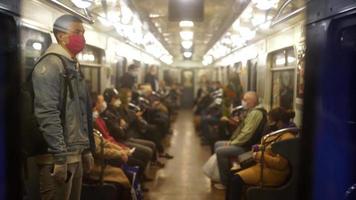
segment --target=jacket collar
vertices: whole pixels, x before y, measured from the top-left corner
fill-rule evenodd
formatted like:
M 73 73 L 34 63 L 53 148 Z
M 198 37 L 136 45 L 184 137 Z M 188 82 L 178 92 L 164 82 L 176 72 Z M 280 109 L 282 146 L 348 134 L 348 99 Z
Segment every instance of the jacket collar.
M 51 46 L 46 50 L 45 54 L 51 53 L 55 53 L 63 56 L 74 62 L 75 61 L 77 60 L 75 59 L 73 59 L 70 55 L 61 45 L 57 44 L 51 44 Z

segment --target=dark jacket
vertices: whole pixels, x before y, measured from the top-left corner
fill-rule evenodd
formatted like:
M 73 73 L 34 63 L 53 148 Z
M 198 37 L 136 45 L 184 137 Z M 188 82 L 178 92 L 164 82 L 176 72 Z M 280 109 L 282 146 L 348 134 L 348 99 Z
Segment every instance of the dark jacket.
M 152 88 L 152 90 L 157 92 L 159 90 L 159 86 L 157 77 L 149 73 L 147 74 L 146 74 L 144 82 L 150 84 Z
M 124 74 L 121 78 L 121 86 L 119 87 L 124 88 L 128 88 L 132 90 L 134 90 L 135 89 L 136 77 L 127 72 L 127 73 Z
M 54 162 L 66 162 L 68 156 L 75 154 L 81 153 L 86 150 L 89 150 L 90 144 L 90 140 L 93 142 L 91 115 L 88 111 L 89 106 L 90 108 L 89 96 L 84 78 L 79 70 L 79 64 L 74 60 L 70 56 L 59 44 L 54 44 L 49 47 L 45 54 L 54 53 L 62 55 L 67 67 L 67 75 L 69 78 L 72 86 L 73 96 L 67 93 L 66 102 L 65 123 L 65 127 L 63 127 L 60 119 L 64 96 L 64 67 L 59 57 L 54 55 L 49 55 L 42 59 L 36 66 L 32 76 L 34 92 L 34 107 L 35 115 L 37 119 L 42 133 L 48 145 L 48 153 L 53 154 Z
M 117 109 L 113 106 L 112 105 L 108 105 L 107 109 L 101 114 L 101 116 L 104 120 L 106 124 L 108 129 L 112 136 L 116 141 L 121 142 L 127 139 L 127 137 L 126 133 L 124 129 L 120 127 L 120 122 L 121 118 L 120 114 Z

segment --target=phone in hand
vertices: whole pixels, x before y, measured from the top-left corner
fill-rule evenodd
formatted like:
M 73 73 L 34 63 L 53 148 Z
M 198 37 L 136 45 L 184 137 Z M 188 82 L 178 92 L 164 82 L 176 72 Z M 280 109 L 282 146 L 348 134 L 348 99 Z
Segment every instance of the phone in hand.
M 134 146 L 133 148 L 129 150 L 130 155 L 132 155 L 134 152 L 136 148 Z

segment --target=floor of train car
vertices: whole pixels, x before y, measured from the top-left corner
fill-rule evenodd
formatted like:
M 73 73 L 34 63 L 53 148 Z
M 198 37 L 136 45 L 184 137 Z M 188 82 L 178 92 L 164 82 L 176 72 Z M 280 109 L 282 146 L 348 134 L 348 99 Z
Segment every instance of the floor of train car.
M 152 169 L 149 175 L 154 178 L 154 182 L 146 183 L 146 187 L 151 190 L 145 195 L 145 200 L 224 200 L 224 191 L 217 190 L 210 184 L 210 180 L 202 173 L 202 166 L 210 156 L 210 151 L 208 146 L 201 146 L 199 136 L 194 132 L 193 121 L 193 116 L 192 111 L 186 110 L 180 111 L 176 120 L 173 124 L 173 133 L 170 139 L 170 144 L 167 150 L 169 153 L 174 155 L 174 159 L 165 162 L 166 166 L 163 168 L 156 171 Z

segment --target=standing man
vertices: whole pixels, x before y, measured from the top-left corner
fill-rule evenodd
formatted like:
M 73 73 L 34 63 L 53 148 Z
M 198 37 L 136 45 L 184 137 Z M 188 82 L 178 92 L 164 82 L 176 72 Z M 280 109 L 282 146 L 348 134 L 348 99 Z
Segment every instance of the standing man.
M 151 85 L 151 87 L 154 92 L 158 92 L 159 88 L 159 82 L 157 76 L 158 76 L 157 73 L 157 68 L 153 65 L 151 66 L 150 67 L 148 72 L 145 76 L 145 78 L 144 82 Z
M 134 91 L 137 89 L 136 84 L 137 84 L 138 72 L 139 66 L 135 65 L 136 64 L 132 64 L 128 66 L 128 71 L 123 75 L 121 79 L 121 83 L 120 88 L 128 88 Z
M 83 50 L 85 45 L 84 28 L 81 20 L 71 15 L 63 15 L 56 20 L 54 24 L 53 31 L 58 44 L 52 44 L 47 50 L 44 55 L 36 66 L 32 75 L 32 79 L 34 92 L 34 110 L 39 126 L 41 132 L 48 146 L 46 153 L 36 156 L 36 161 L 39 167 L 40 191 L 41 199 L 46 200 L 79 200 L 81 192 L 83 169 L 88 173 L 92 167 L 94 161 L 90 148 L 93 144 L 92 125 L 89 97 L 84 78 L 79 68 L 79 64 L 76 59 L 76 55 Z

